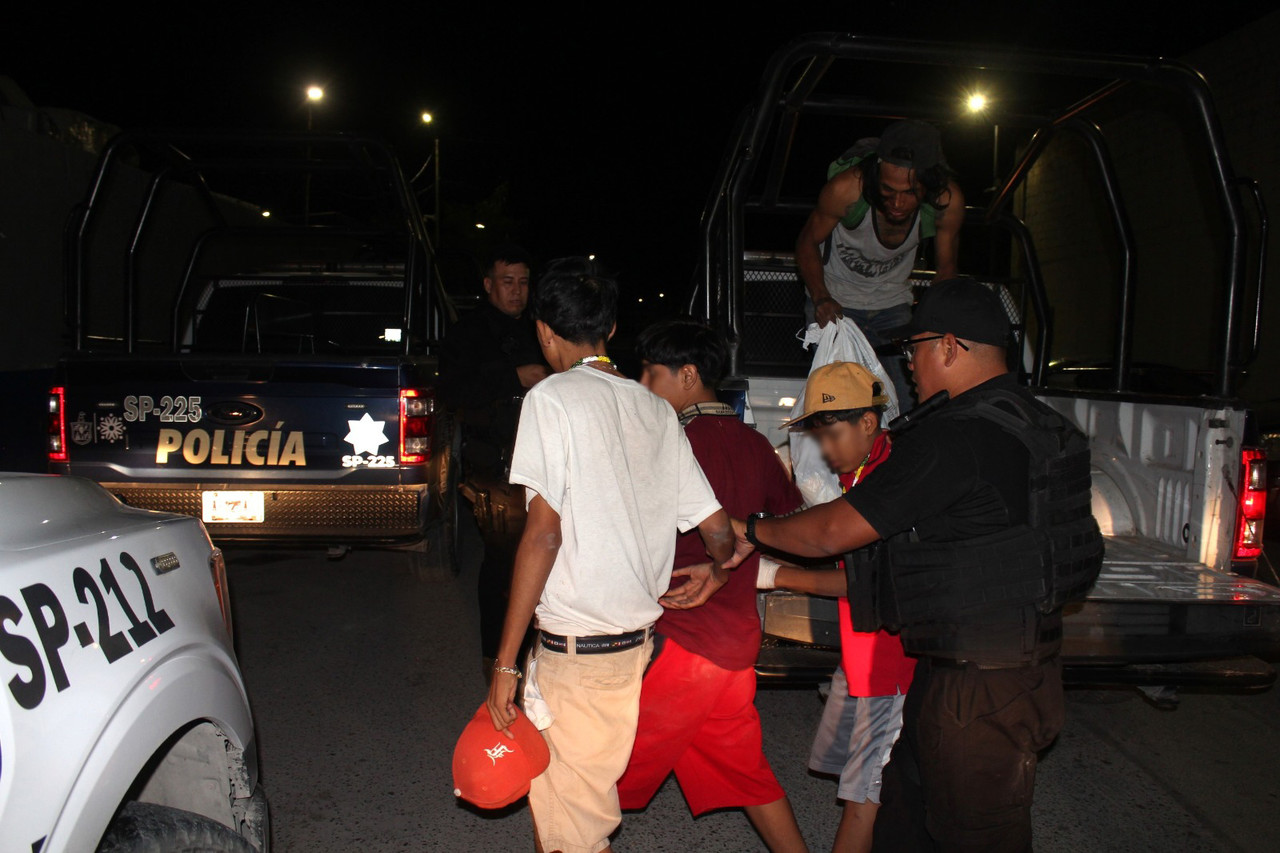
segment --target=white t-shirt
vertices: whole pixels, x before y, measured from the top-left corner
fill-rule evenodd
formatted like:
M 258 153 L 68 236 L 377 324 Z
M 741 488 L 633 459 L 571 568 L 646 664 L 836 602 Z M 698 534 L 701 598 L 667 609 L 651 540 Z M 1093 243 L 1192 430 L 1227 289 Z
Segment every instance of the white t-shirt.
M 670 405 L 635 381 L 583 366 L 550 376 L 530 389 L 523 402 L 509 481 L 527 486 L 527 502 L 537 493 L 560 515 L 562 542 L 536 610 L 538 627 L 551 633 L 574 636 L 626 633 L 652 625 L 663 612 L 657 598 L 668 590 L 677 533 L 692 529 L 721 508 Z

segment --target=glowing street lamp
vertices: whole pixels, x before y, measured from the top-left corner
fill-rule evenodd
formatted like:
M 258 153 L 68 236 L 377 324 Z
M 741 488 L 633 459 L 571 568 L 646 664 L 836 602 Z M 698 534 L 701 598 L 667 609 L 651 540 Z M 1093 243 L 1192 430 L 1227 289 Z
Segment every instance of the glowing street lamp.
M 325 93 L 322 87 L 316 84 L 311 84 L 305 90 L 305 101 L 307 113 L 307 131 L 311 132 L 313 125 L 313 107 L 322 101 Z M 309 224 L 311 172 L 308 170 L 305 177 L 304 196 L 304 223 Z M 307 148 L 307 159 L 311 160 L 311 147 L 308 141 Z
M 976 90 L 971 92 L 966 96 L 965 103 L 968 112 L 975 115 L 985 113 L 990 105 L 987 95 L 983 91 Z M 993 123 L 993 143 L 992 166 L 993 181 L 991 189 L 992 193 L 998 188 L 999 178 L 999 155 L 998 151 L 999 139 L 999 123 Z
M 324 99 L 324 90 L 321 86 L 313 84 L 306 88 L 305 93 L 307 112 L 307 129 L 312 130 L 313 107 Z
M 439 252 L 441 215 L 440 194 L 440 152 L 438 135 L 434 135 L 432 159 L 434 163 L 434 251 Z M 433 114 L 429 111 L 422 111 L 419 117 L 424 126 L 431 126 L 434 120 Z

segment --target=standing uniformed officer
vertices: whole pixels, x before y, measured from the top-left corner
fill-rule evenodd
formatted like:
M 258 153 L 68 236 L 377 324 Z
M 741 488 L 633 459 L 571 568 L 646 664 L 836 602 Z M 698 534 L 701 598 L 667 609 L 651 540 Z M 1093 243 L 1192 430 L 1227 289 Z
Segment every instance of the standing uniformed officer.
M 516 547 L 525 521 L 524 489 L 506 482 L 522 399 L 527 390 L 551 374 L 538 346 L 533 319 L 527 308 L 530 295 L 530 257 L 522 247 L 507 243 L 493 249 L 482 281 L 486 299 L 449 329 L 444 341 L 440 361 L 440 393 L 444 406 L 454 414 L 462 431 L 463 482 L 476 497 L 475 511 L 485 549 L 478 573 L 478 600 L 483 673 L 489 678 L 500 641 Z
M 1038 752 L 1054 741 L 1064 721 L 1060 652 L 1062 602 L 1083 596 L 1101 568 L 1102 540 L 1090 511 L 1089 445 L 1080 432 L 1021 387 L 1005 366 L 1011 326 L 996 294 L 973 279 L 961 278 L 935 283 L 921 299 L 909 324 L 898 331 L 921 401 L 946 391 L 950 398 L 895 437 L 892 456 L 843 497 L 786 518 L 755 517 L 734 522 L 741 554 L 756 546 L 814 558 L 852 552 L 849 595 L 856 630 L 899 629 L 905 650 L 920 659 L 905 701 L 903 729 L 884 776 L 882 804 L 875 827 L 876 850 L 1028 851 L 1031 845 L 1030 810 Z

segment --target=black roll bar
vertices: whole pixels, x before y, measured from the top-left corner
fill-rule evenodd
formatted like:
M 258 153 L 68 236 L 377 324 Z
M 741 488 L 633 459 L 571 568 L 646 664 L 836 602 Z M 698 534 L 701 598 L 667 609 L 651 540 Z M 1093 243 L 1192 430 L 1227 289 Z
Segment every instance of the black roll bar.
M 88 195 L 68 222 L 68 248 L 72 255 L 67 296 L 74 306 L 69 317 L 74 348 L 83 349 L 86 339 L 87 245 L 108 177 L 126 150 L 136 150 L 157 157 L 161 164 L 149 180 L 145 198 L 136 217 L 125 262 L 124 279 L 124 337 L 127 352 L 135 352 L 136 341 L 138 252 L 152 219 L 161 189 L 173 177 L 187 178 L 220 226 L 206 232 L 198 239 L 174 304 L 172 349 L 179 350 L 177 309 L 188 286 L 198 252 L 211 232 L 226 233 L 226 220 L 205 180 L 202 169 L 214 167 L 246 169 L 268 164 L 274 171 L 354 171 L 386 175 L 404 219 L 408 245 L 405 254 L 406 281 L 404 351 L 407 355 L 418 320 L 415 316 L 415 287 L 422 286 L 425 322 L 429 324 L 435 297 L 429 254 L 433 252 L 414 197 L 395 158 L 382 143 L 366 136 L 326 132 L 263 133 L 242 131 L 202 132 L 150 130 L 121 132 L 110 140 L 100 157 Z M 274 151 L 297 145 L 327 144 L 331 149 L 345 149 L 349 157 L 341 161 L 298 161 L 255 153 L 240 158 L 217 156 L 196 160 L 178 147 L 188 143 L 251 146 Z
M 1241 357 L 1238 367 L 1245 368 L 1251 365 L 1256 359 L 1260 343 L 1269 229 L 1268 212 L 1257 181 L 1247 177 L 1241 177 L 1237 179 L 1239 186 L 1249 192 L 1254 202 L 1259 222 L 1259 241 L 1253 327 L 1249 348 Z
M 757 97 L 742 122 L 722 162 L 713 199 L 703 217 L 703 232 L 706 302 L 711 308 L 715 228 L 722 227 L 728 256 L 723 259 L 730 346 L 740 338 L 743 320 L 738 296 L 743 274 L 743 221 L 748 184 L 777 111 L 787 110 L 786 123 L 793 126 L 797 114 L 809 108 L 802 100 L 800 84 L 811 93 L 816 84 L 811 71 L 840 59 L 912 65 L 973 68 L 991 72 L 1040 73 L 1110 81 L 1055 119 L 1049 126 L 1064 126 L 1090 107 L 1109 97 L 1131 80 L 1167 86 L 1190 96 L 1208 145 L 1212 168 L 1229 235 L 1225 322 L 1215 367 L 1214 394 L 1228 398 L 1232 393 L 1234 355 L 1239 347 L 1240 307 L 1244 292 L 1244 225 L 1236 183 L 1207 83 L 1199 73 L 1185 64 L 1165 59 L 1058 52 L 1005 51 L 988 47 L 865 37 L 835 33 L 817 33 L 798 37 L 773 55 L 767 65 Z M 1118 391 L 1127 385 L 1131 347 L 1133 262 L 1131 254 L 1125 261 L 1129 283 L 1122 297 L 1121 333 L 1116 336 L 1120 351 L 1115 376 Z M 997 216 L 1023 178 L 1046 134 L 1037 133 L 1023 159 L 990 205 L 991 216 Z M 825 98 L 820 108 L 831 113 L 846 107 L 855 115 L 859 101 L 844 103 Z M 1100 158 L 1100 139 L 1081 131 Z M 805 67 L 789 90 L 786 84 L 795 67 Z M 766 185 L 773 192 L 780 184 L 780 177 L 771 176 Z M 730 374 L 739 373 L 738 359 L 731 356 Z M 778 199 L 765 197 L 763 207 L 774 207 Z M 790 142 L 790 130 L 778 136 Z

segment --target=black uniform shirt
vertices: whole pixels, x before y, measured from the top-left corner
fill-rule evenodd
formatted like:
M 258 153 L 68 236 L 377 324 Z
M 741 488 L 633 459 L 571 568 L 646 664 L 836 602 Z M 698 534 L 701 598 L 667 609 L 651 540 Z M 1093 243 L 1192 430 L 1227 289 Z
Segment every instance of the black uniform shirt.
M 914 528 L 921 541 L 957 541 L 995 532 L 1026 521 L 1028 509 L 1029 454 L 1024 445 L 991 421 L 981 418 L 951 418 L 944 406 L 895 439 L 891 456 L 843 496 L 884 539 Z M 963 398 L 994 388 L 1021 390 L 1011 373 L 984 382 L 946 405 L 955 405 Z
M 507 401 L 524 393 L 516 371 L 520 365 L 544 363 L 532 320 L 528 311 L 519 318 L 509 317 L 486 300 L 459 320 L 447 333 L 440 360 L 440 375 L 443 404 L 450 409 L 478 413 L 497 402 Z

